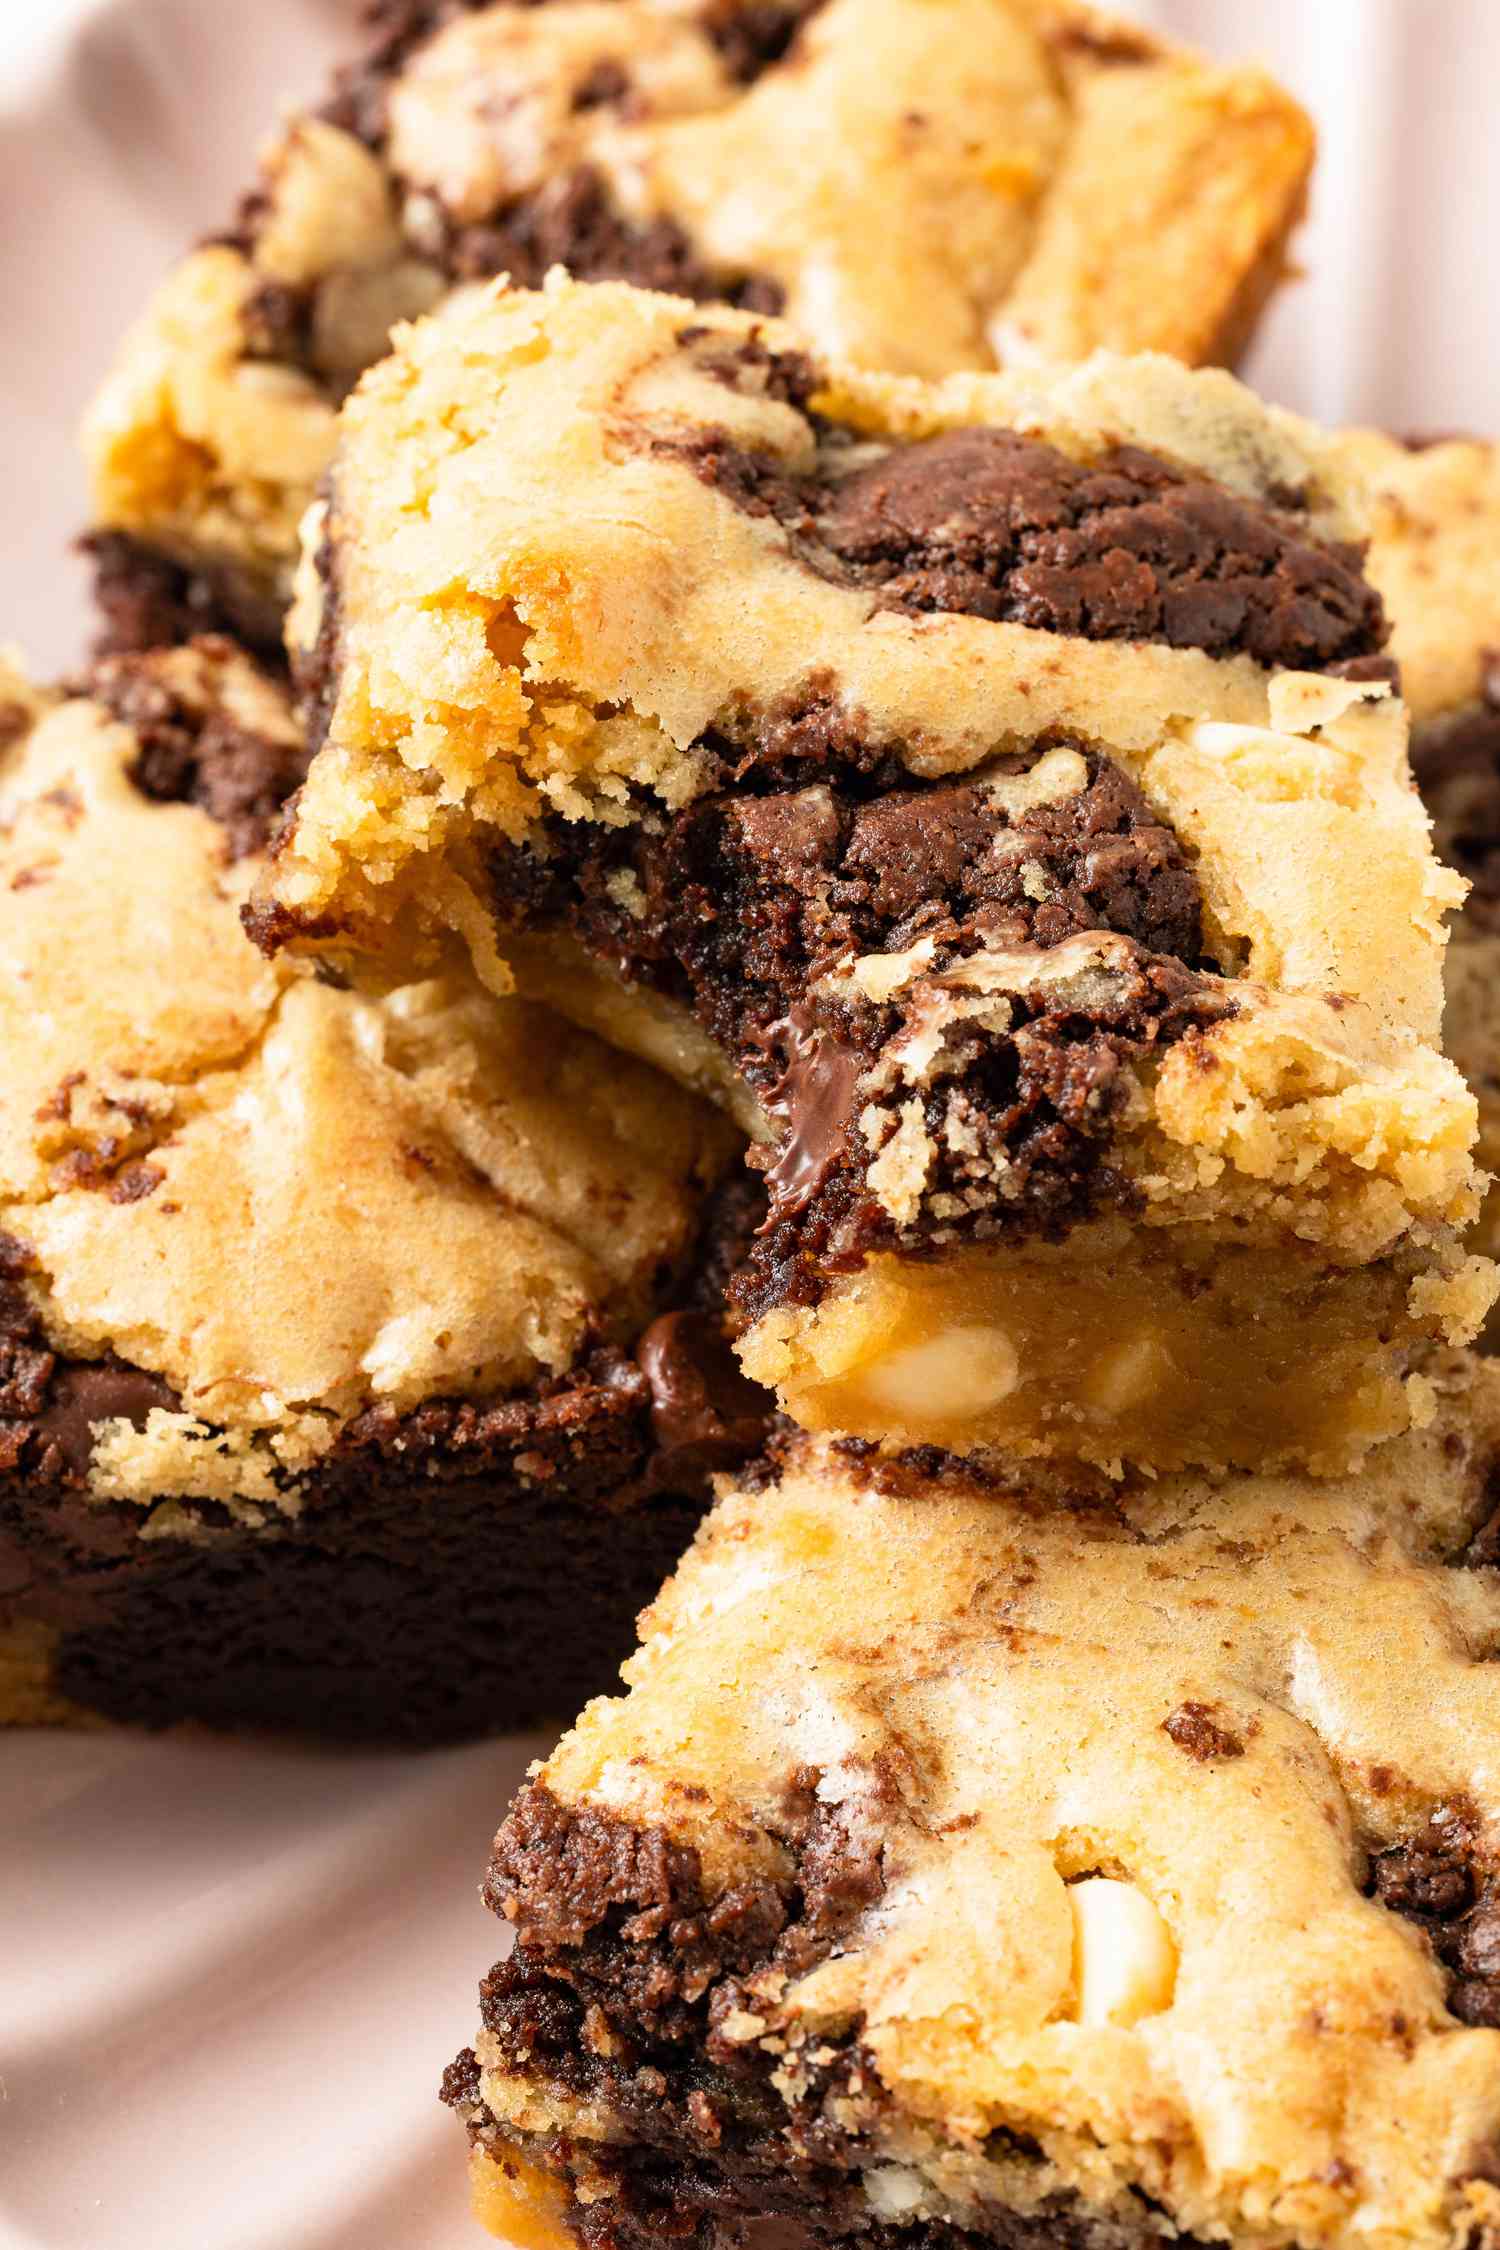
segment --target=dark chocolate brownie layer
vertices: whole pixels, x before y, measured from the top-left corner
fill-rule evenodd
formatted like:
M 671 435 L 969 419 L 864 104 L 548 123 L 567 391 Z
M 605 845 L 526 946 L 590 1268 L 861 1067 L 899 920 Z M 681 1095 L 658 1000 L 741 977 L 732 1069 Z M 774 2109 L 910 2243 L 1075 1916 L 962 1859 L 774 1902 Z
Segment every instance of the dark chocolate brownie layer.
M 582 2152 L 609 2195 L 573 2208 L 569 2223 L 587 2250 L 640 2250 L 667 2237 L 706 2250 L 733 2243 L 829 2244 L 856 2238 L 885 2250 L 990 2244 L 1009 2250 L 1133 2250 L 1168 2231 L 1144 2196 L 1110 2214 L 1092 2213 L 1074 2196 L 1052 2196 L 1030 2214 L 996 2209 L 974 2230 L 936 2224 L 889 2226 L 870 2212 L 859 2173 L 868 2151 L 861 2122 L 878 2114 L 881 2094 L 857 2033 L 823 2035 L 800 2097 L 789 2104 L 773 2086 L 774 2058 L 723 2035 L 719 2028 L 748 2002 L 747 1986 L 760 1975 L 803 1976 L 828 1954 L 884 1888 L 880 1857 L 816 1797 L 817 1772 L 800 1768 L 786 1777 L 784 1839 L 793 1871 L 783 1883 L 749 1880 L 710 1902 L 696 1851 L 597 1811 L 563 1808 L 542 1785 L 524 1789 L 496 1838 L 485 1899 L 516 1928 L 517 1948 L 481 1985 L 481 2021 L 497 2043 L 502 2068 L 598 2106 L 617 2123 L 618 2138 Z M 485 2108 L 475 2056 L 466 2051 L 447 2072 L 442 2091 L 481 2147 L 503 2153 L 507 2135 Z M 566 2169 L 569 2145 L 554 2136 L 537 2153 Z
M 229 567 L 178 563 L 134 535 L 120 531 L 95 531 L 80 541 L 80 550 L 93 564 L 93 597 L 99 617 L 91 654 L 100 659 L 178 645 L 204 634 L 226 634 L 236 638 L 260 657 L 279 666 L 284 661 L 281 608 L 263 589 Z
M 817 418 L 823 457 L 813 475 L 793 474 L 778 460 L 744 451 L 723 432 L 698 434 L 679 449 L 698 475 L 752 513 L 771 515 L 788 531 L 803 562 L 836 581 L 870 588 L 888 606 L 912 612 L 952 611 L 1093 640 L 1152 640 L 1294 669 L 1329 669 L 1378 655 L 1388 632 L 1379 596 L 1363 577 L 1358 549 L 1315 543 L 1292 514 L 1252 504 L 1137 447 L 1119 446 L 1084 465 L 1037 438 L 995 428 L 958 429 L 846 466 L 852 434 Z
M 85 1490 L 94 1422 L 121 1416 L 141 1427 L 151 1410 L 178 1404 L 158 1378 L 119 1363 L 77 1364 L 52 1353 L 17 1285 L 25 1252 L 5 1244 L 7 1280 L 0 1284 L 0 1627 L 23 1619 L 58 1632 L 52 1684 L 58 1693 L 113 1720 L 157 1725 L 192 1717 L 214 1725 L 282 1725 L 339 1737 L 436 1741 L 559 1717 L 610 1685 L 632 1642 L 635 1618 L 687 1545 L 708 1497 L 708 1478 L 751 1455 L 764 1436 L 766 1402 L 738 1373 L 708 1302 L 749 1216 L 739 1184 L 721 1205 L 699 1272 L 696 1299 L 654 1321 L 632 1354 L 600 1348 L 568 1376 L 499 1402 L 433 1401 L 406 1416 L 375 1409 L 357 1420 L 299 1490 L 297 1513 L 236 1520 L 215 1503 L 180 1501 L 177 1531 L 143 1541 L 140 1505 L 97 1501 Z
M 621 210 L 603 173 L 582 163 L 534 189 L 508 196 L 482 217 L 451 212 L 429 189 L 406 201 L 404 219 L 409 249 L 455 286 L 505 273 L 517 286 L 538 287 L 551 267 L 561 264 L 583 280 L 615 279 L 701 301 L 720 300 L 768 314 L 781 311 L 785 293 L 769 276 L 724 268 L 704 259 L 686 229 L 667 214 L 637 221 Z M 377 3 L 365 16 L 371 44 L 359 62 L 343 70 L 321 114 L 389 161 L 387 101 L 391 84 L 424 43 L 457 17 L 477 10 L 486 0 L 400 0 L 388 7 Z M 738 85 L 746 85 L 786 56 L 799 28 L 823 0 L 707 0 L 702 25 Z M 314 338 L 319 282 L 299 288 L 269 283 L 246 310 L 247 350 L 319 374 Z M 608 59 L 592 69 L 572 91 L 574 110 L 610 107 L 629 117 L 635 97 L 628 61 Z M 252 257 L 268 211 L 267 196 L 260 189 L 247 198 L 228 240 Z
M 308 754 L 304 744 L 274 740 L 239 722 L 223 707 L 195 705 L 177 692 L 147 660 L 127 654 L 99 660 L 88 677 L 88 691 L 117 722 L 131 729 L 139 748 L 127 774 L 137 789 L 152 801 L 195 803 L 219 824 L 233 860 L 264 850 L 285 802 L 305 776 Z
M 1106 1161 L 1110 1136 L 1127 1094 L 1126 1063 L 1224 1015 L 1196 972 L 1202 960 L 1201 895 L 1185 853 L 1120 767 L 1091 756 L 1079 791 L 1009 812 L 1001 792 L 1026 761 L 988 780 L 877 793 L 829 747 L 828 780 L 798 789 L 726 791 L 618 830 L 552 822 L 541 850 L 501 849 L 492 864 L 501 917 L 565 926 L 593 953 L 686 1005 L 732 1058 L 781 1131 L 768 1174 L 772 1211 L 735 1292 L 749 1316 L 773 1302 L 814 1300 L 832 1272 L 853 1269 L 870 1250 L 997 1234 L 1056 1233 L 1127 1192 Z M 920 1219 L 899 1231 L 865 1185 L 870 1151 L 860 1129 L 859 1079 L 907 1026 L 902 1009 L 819 988 L 818 979 L 847 954 L 896 953 L 927 939 L 937 970 L 983 949 L 1045 948 L 1100 930 L 1127 939 L 1131 976 L 1094 1002 L 1017 997 L 1009 1035 L 971 1036 L 928 1096 L 928 1121 L 944 1154 L 929 1170 Z M 1006 1175 L 1003 1198 L 985 1190 L 997 1167 Z

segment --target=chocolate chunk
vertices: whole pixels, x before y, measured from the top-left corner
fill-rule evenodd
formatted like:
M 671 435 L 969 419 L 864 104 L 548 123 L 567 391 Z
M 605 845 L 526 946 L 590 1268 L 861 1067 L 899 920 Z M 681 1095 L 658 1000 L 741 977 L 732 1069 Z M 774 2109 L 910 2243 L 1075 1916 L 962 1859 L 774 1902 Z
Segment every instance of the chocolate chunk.
M 698 433 L 683 445 L 658 437 L 657 449 L 678 452 L 698 476 L 749 512 L 776 518 L 804 562 L 822 575 L 877 591 L 885 604 L 912 612 L 955 612 L 1088 639 L 1154 641 L 1222 656 L 1246 654 L 1265 665 L 1326 671 L 1379 654 L 1388 633 L 1379 595 L 1361 574 L 1361 554 L 1348 546 L 1317 543 L 1294 517 L 1272 505 L 1258 505 L 1135 447 L 1117 446 L 1090 463 L 1078 463 L 1040 439 L 988 427 L 961 429 L 901 446 L 842 471 L 849 437 L 820 421 L 824 460 L 815 476 L 795 475 L 778 458 L 747 452 L 724 432 Z
M 179 694 L 157 666 L 142 658 L 116 657 L 97 664 L 88 681 L 89 690 L 113 718 L 136 734 L 138 748 L 127 773 L 142 794 L 158 802 L 191 802 L 201 807 L 222 826 L 231 858 L 239 858 L 262 849 L 282 807 L 304 777 L 309 753 L 301 742 L 270 739 L 242 725 L 221 707 L 200 708 Z
M 645 1331 L 635 1353 L 652 1393 L 651 1420 L 659 1454 L 654 1473 L 666 1489 L 699 1481 L 746 1458 L 763 1440 L 773 1401 L 743 1375 L 723 1332 L 722 1319 L 711 1313 L 680 1310 L 662 1316 Z
M 1460 1803 L 1438 1807 L 1411 1841 L 1379 1852 L 1372 1865 L 1372 1888 L 1380 1903 L 1418 1924 L 1449 1974 L 1448 2006 L 1453 2014 L 1468 2024 L 1500 2028 L 1500 1872 L 1480 1857 L 1475 1820 L 1469 1808 Z
M 1245 1755 L 1245 1741 L 1217 1717 L 1212 1706 L 1189 1700 L 1177 1707 L 1163 1723 L 1163 1730 L 1176 1745 L 1197 1761 L 1206 1763 L 1221 1759 L 1234 1759 Z
M 175 1410 L 179 1403 L 170 1387 L 155 1376 L 117 1361 L 94 1364 L 61 1364 L 55 1372 L 44 1407 L 37 1415 L 38 1429 L 47 1447 L 55 1447 L 72 1475 L 81 1481 L 87 1475 L 95 1440 L 95 1425 L 118 1418 L 141 1430 L 153 1409 Z

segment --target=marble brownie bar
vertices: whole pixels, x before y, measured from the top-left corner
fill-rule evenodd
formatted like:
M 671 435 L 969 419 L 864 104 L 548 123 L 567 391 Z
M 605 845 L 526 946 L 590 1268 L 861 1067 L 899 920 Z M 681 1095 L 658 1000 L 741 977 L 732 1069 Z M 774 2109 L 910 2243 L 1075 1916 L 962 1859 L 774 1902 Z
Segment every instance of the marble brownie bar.
M 1438 1049 L 1444 911 L 1463 889 L 1437 862 L 1406 765 L 1404 713 L 1382 678 L 1385 619 L 1346 536 L 1361 527 L 1342 452 L 1220 375 L 1106 356 L 1067 374 L 899 382 L 810 359 L 785 329 L 621 287 L 555 281 L 540 295 L 491 291 L 421 324 L 348 403 L 327 507 L 313 531 L 291 638 L 320 750 L 251 919 L 262 941 L 405 962 L 456 928 L 483 964 L 729 1100 L 758 1141 L 772 1209 L 735 1287 L 745 1365 L 803 1426 L 915 1444 L 1070 1452 L 1092 1460 L 1338 1466 L 1425 1409 L 1406 1362 L 1422 1338 L 1472 1335 L 1493 1285 L 1460 1241 L 1476 1206 L 1473 1097 Z
M 225 643 L 102 664 L 78 695 L 46 698 L 6 675 L 0 760 L 0 1151 L 0 1722 L 79 1717 L 278 1725 L 344 1735 L 435 1738 L 555 1716 L 607 1681 L 707 1501 L 708 1476 L 758 1442 L 764 1416 L 722 1338 L 717 1267 L 742 1229 L 734 1131 L 712 1110 L 529 1003 L 494 999 L 460 976 L 370 1000 L 253 952 L 237 920 L 266 828 L 305 760 L 283 697 Z
M 508 2240 L 633 2250 L 655 2243 L 1097 2250 L 1221 2242 L 1274 2250 L 1472 2250 L 1500 2239 L 1500 1545 L 1496 1545 L 1500 1368 L 1454 1354 L 1440 1370 L 1435 1424 L 1391 1443 L 1354 1479 L 1166 1477 L 1063 1492 L 972 1480 L 952 1460 L 899 1465 L 826 1441 L 799 1440 L 722 1495 L 676 1577 L 646 1616 L 623 1696 L 596 1702 L 525 1787 L 498 1832 L 485 1893 L 516 1942 L 482 1987 L 480 2036 L 445 2084 L 473 2136 L 481 2207 Z
M 166 283 L 125 346 L 88 422 L 106 631 L 121 646 L 215 614 L 273 644 L 294 558 L 297 521 L 332 450 L 337 400 L 384 348 L 393 322 L 428 311 L 453 286 L 503 272 L 532 285 L 552 266 L 785 312 L 822 347 L 925 376 L 1032 356 L 1080 357 L 1097 344 L 1169 350 L 1191 360 L 1234 356 L 1279 277 L 1312 162 L 1313 130 L 1299 107 L 1257 69 L 1218 67 L 1065 0 L 564 0 L 538 6 L 419 5 L 379 10 L 370 50 L 323 109 L 295 120 L 266 153 L 260 184 L 231 236 L 194 253 Z
M 1369 480 L 1375 508 L 1369 572 L 1384 593 L 1413 723 L 1412 762 L 1419 789 L 1435 819 L 1438 850 L 1473 886 L 1456 922 L 1446 963 L 1445 1045 L 1473 1087 L 1479 1102 L 1481 1161 L 1492 1175 L 1500 1171 L 1500 453 L 1492 443 L 1463 439 L 1403 443 L 1377 433 L 1359 432 L 1349 439 Z M 1500 1193 L 1489 1194 L 1475 1238 L 1488 1252 L 1500 1247 Z

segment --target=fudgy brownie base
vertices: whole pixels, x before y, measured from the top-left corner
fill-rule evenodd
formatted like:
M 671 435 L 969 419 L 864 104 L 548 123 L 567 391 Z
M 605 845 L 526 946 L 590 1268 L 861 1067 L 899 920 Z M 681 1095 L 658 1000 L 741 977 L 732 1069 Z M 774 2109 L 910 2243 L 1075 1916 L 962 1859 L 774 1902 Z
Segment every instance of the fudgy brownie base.
M 86 1714 L 156 1727 L 190 1719 L 223 1728 L 282 1728 L 334 1738 L 435 1742 L 558 1720 L 610 1686 L 633 1642 L 636 1618 L 689 1543 L 708 1498 L 708 1477 L 743 1460 L 763 1434 L 764 1404 L 739 1377 L 710 1317 L 686 1311 L 654 1323 L 635 1356 L 603 1351 L 572 1378 L 491 1406 L 435 1403 L 405 1418 L 373 1411 L 347 1431 L 334 1456 L 301 1487 L 296 1514 L 248 1525 L 210 1503 L 179 1503 L 166 1534 L 143 1540 L 140 1504 L 99 1502 L 83 1489 L 94 1419 L 140 1417 L 171 1399 L 154 1378 L 122 1367 L 67 1367 L 15 1332 L 0 1353 L 0 1648 L 13 1656 L 0 1670 L 0 1721 Z

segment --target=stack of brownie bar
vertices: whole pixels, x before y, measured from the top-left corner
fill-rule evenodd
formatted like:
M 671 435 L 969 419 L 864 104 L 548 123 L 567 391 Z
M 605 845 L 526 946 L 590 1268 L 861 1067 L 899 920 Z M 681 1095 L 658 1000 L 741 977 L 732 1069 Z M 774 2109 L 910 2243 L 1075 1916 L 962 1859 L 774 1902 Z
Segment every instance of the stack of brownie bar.
M 278 136 L 233 227 L 185 260 L 128 339 L 90 417 L 101 650 L 63 689 L 0 679 L 0 997 L 12 1058 L 0 1113 L 0 1720 L 206 1721 L 424 1741 L 584 1713 L 504 1816 L 485 1891 L 512 1936 L 443 2093 L 469 2129 L 477 2212 L 517 2249 L 1129 2249 L 1500 2250 L 1500 1372 L 1472 1350 L 1498 1290 L 1485 1160 L 1500 1143 L 1500 471 L 1489 446 L 1316 430 L 1225 374 L 1280 275 L 1313 158 L 1308 121 L 1259 71 L 1213 65 L 1063 0 L 380 0 L 364 58 Z

